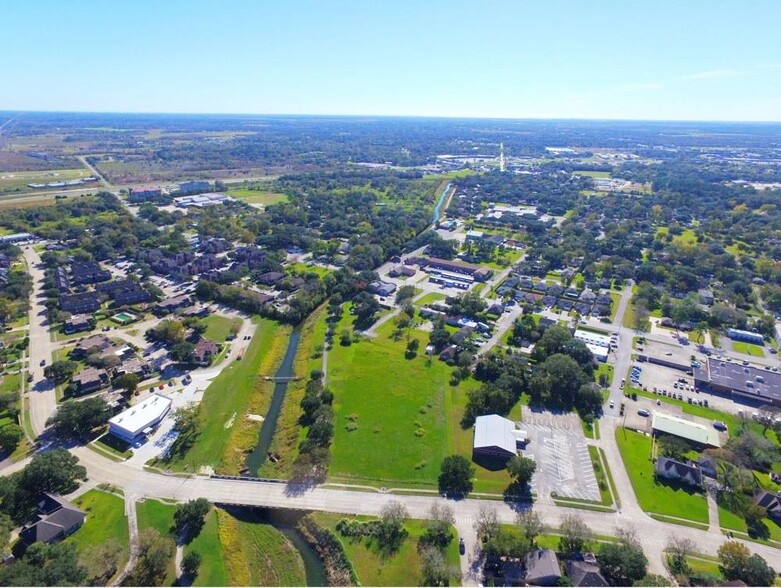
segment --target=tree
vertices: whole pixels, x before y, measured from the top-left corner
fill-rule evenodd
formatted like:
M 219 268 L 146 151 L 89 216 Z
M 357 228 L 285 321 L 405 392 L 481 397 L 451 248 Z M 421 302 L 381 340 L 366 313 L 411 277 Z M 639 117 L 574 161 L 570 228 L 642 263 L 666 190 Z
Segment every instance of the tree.
M 580 553 L 588 550 L 594 539 L 594 535 L 579 515 L 573 514 L 568 514 L 563 517 L 560 527 L 559 551 L 568 554 Z
M 51 545 L 37 542 L 28 547 L 21 559 L 10 564 L 0 567 L 0 585 L 7 586 L 79 586 L 84 585 L 87 578 L 87 571 L 79 562 L 75 545 L 62 542 Z
M 136 391 L 140 378 L 135 374 L 130 373 L 126 373 L 118 377 L 114 382 L 115 387 L 122 389 L 128 394 L 131 395 Z
M 418 339 L 414 338 L 415 339 L 411 339 L 407 345 L 407 348 L 404 356 L 408 358 L 406 359 L 411 359 L 415 357 L 419 348 L 420 343 Z
M 196 577 L 202 560 L 200 553 L 196 551 L 191 551 L 183 556 L 181 564 L 182 574 L 191 580 Z
M 448 586 L 451 579 L 460 579 L 460 570 L 448 565 L 442 551 L 431 545 L 424 545 L 420 548 L 421 568 L 421 572 L 424 586 Z
M 474 527 L 479 540 L 484 541 L 488 540 L 498 532 L 499 528 L 498 516 L 495 508 L 485 504 L 481 504 L 479 508 L 478 514 L 475 520 Z
M 193 355 L 196 347 L 191 343 L 187 341 L 183 341 L 175 344 L 171 347 L 170 352 L 171 358 L 180 363 L 191 363 L 193 359 Z
M 44 376 L 48 379 L 52 379 L 56 384 L 61 384 L 68 380 L 75 372 L 78 367 L 78 363 L 68 360 L 59 360 L 45 367 L 44 372 Z
M 5 554 L 9 543 L 11 531 L 14 529 L 15 525 L 11 518 L 5 513 L 0 513 L 0 554 Z
M 507 470 L 509 474 L 514 480 L 514 482 L 522 486 L 527 486 L 530 482 L 536 470 L 536 462 L 529 458 L 523 456 L 515 455 L 507 462 Z
M 146 586 L 161 586 L 168 567 L 168 563 L 174 552 L 175 546 L 171 538 L 162 536 L 154 529 L 147 529 L 140 534 L 137 563 L 130 573 L 126 581 L 127 585 Z
M 68 439 L 73 439 L 84 442 L 88 441 L 95 429 L 105 425 L 110 416 L 110 410 L 105 400 L 95 397 L 81 401 L 69 400 L 62 403 L 55 414 L 47 420 L 46 424 L 59 438 Z
M 388 553 L 393 553 L 398 550 L 408 534 L 407 530 L 403 526 L 409 515 L 404 505 L 397 501 L 392 500 L 386 503 L 381 509 L 379 525 L 377 526 L 376 537 L 381 549 Z
M 83 552 L 81 556 L 80 562 L 86 570 L 89 585 L 97 586 L 102 585 L 107 585 L 111 577 L 116 573 L 119 562 L 119 558 L 122 552 L 122 548 L 118 541 L 112 538 L 103 543 Z
M 681 461 L 685 459 L 685 455 L 692 449 L 688 442 L 684 439 L 676 436 L 668 435 L 660 435 L 658 438 L 659 451 L 662 456 Z
M 640 544 L 631 536 L 624 534 L 619 543 L 601 543 L 597 556 L 597 560 L 604 576 L 611 586 L 630 586 L 634 581 L 642 579 L 646 574 L 648 562 Z
M 697 551 L 697 545 L 690 539 L 676 535 L 669 537 L 668 544 L 666 550 L 669 555 L 668 559 L 670 571 L 675 575 L 688 575 L 692 572 L 688 562 L 688 557 Z
M 0 447 L 11 452 L 15 450 L 24 437 L 24 433 L 21 427 L 14 423 L 10 423 L 0 428 Z
M 78 464 L 78 458 L 64 449 L 55 449 L 47 452 L 35 454 L 29 464 L 21 471 L 18 481 L 18 486 L 30 496 L 36 497 L 42 492 L 61 494 L 67 494 L 74 491 L 78 486 L 78 480 L 86 480 L 86 469 Z
M 168 456 L 180 456 L 186 454 L 195 442 L 200 432 L 200 428 L 199 405 L 195 405 L 184 408 L 177 409 L 174 413 L 174 422 L 173 429 L 177 435 L 169 450 Z
M 641 579 L 636 581 L 631 585 L 634 587 L 666 587 L 670 586 L 670 580 L 663 576 L 654 574 L 648 574 Z
M 762 557 L 756 554 L 752 555 L 746 546 L 736 541 L 727 541 L 719 547 L 717 553 L 719 561 L 719 567 L 726 580 L 740 580 L 751 586 L 771 586 L 775 579 L 776 573 Z
M 441 465 L 441 469 L 438 481 L 439 492 L 445 496 L 456 497 L 465 497 L 472 491 L 473 485 L 472 479 L 474 475 L 474 469 L 469 460 L 462 456 L 453 455 L 445 458 Z
M 432 545 L 441 550 L 445 548 L 453 539 L 453 535 L 451 528 L 455 523 L 455 516 L 452 508 L 445 504 L 441 504 L 437 502 L 433 504 L 429 511 L 429 518 L 426 523 L 426 529 L 420 540 L 423 543 Z
M 205 522 L 205 519 L 210 509 L 210 504 L 205 498 L 198 498 L 179 505 L 174 514 L 174 526 L 177 534 L 183 543 L 189 543 L 198 536 Z
M 536 537 L 545 532 L 545 526 L 539 514 L 535 511 L 528 509 L 519 513 L 516 518 L 516 522 L 531 545 L 535 545 Z
M 437 353 L 439 352 L 449 344 L 450 338 L 450 333 L 446 330 L 444 322 L 441 319 L 434 322 L 433 328 L 429 335 L 429 342 Z

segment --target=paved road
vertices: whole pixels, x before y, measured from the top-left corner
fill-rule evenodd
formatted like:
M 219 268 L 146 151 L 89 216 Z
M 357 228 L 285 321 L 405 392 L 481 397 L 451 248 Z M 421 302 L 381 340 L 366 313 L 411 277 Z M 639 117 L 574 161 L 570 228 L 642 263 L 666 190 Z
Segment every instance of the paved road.
M 53 382 L 44 379 L 44 368 L 41 364 L 49 365 L 52 360 L 52 355 L 56 345 L 50 339 L 43 291 L 44 271 L 39 254 L 31 245 L 23 248 L 23 254 L 33 281 L 33 291 L 31 295 L 31 303 L 29 315 L 29 335 L 30 339 L 28 371 L 34 378 L 29 388 L 28 395 L 30 402 L 30 413 L 33 430 L 35 434 L 40 434 L 45 427 L 46 420 L 55 413 L 57 404 Z

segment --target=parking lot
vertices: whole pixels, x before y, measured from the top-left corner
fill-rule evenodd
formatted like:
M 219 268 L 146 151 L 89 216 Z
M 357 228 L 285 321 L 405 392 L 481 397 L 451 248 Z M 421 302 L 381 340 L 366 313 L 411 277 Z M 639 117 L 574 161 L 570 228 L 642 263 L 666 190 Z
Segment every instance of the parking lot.
M 600 501 L 600 493 L 589 455 L 586 442 L 577 415 L 571 414 L 556 414 L 548 412 L 535 412 L 523 406 L 523 429 L 527 431 L 529 439 L 523 454 L 535 460 L 537 464 L 537 469 L 531 483 L 532 491 L 541 497 L 555 492 L 556 496 Z

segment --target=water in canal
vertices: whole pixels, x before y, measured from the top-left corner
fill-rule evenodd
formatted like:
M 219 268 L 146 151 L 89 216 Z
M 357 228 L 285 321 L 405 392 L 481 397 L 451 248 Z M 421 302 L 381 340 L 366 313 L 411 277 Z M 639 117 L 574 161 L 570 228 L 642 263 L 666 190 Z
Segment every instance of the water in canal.
M 260 430 L 258 442 L 253 451 L 247 456 L 246 465 L 250 476 L 256 476 L 259 469 L 266 460 L 268 451 L 275 431 L 277 422 L 288 384 L 287 382 L 277 382 L 274 386 L 273 396 L 268 410 Z M 287 378 L 293 376 L 293 364 L 301 335 L 300 327 L 296 327 L 291 334 L 283 360 L 274 377 L 281 378 Z
M 448 183 L 443 190 L 435 207 L 433 215 L 432 223 L 436 224 L 440 220 L 441 216 L 441 209 L 446 199 L 447 194 L 451 187 L 451 183 Z

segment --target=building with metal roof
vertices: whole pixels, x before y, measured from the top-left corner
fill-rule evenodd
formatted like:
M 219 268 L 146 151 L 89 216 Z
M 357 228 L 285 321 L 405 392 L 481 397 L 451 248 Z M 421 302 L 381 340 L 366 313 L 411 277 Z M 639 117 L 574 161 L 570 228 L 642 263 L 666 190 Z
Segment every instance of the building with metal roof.
M 122 440 L 131 443 L 143 435 L 150 433 L 160 423 L 170 410 L 172 403 L 171 399 L 158 394 L 152 394 L 150 397 L 109 419 L 109 432 Z
M 721 443 L 718 432 L 714 428 L 695 422 L 687 420 L 662 412 L 654 411 L 652 417 L 652 429 L 655 434 L 662 433 L 679 437 L 687 440 L 700 446 L 709 447 L 720 447 Z
M 517 454 L 518 443 L 524 443 L 527 438 L 526 432 L 516 428 L 516 423 L 497 414 L 489 415 L 478 416 L 475 422 L 474 430 L 473 459 L 478 462 L 480 459 L 507 460 Z
M 695 387 L 720 393 L 739 396 L 750 399 L 760 404 L 769 404 L 781 407 L 781 372 L 741 365 L 725 360 L 715 360 L 711 358 L 693 368 Z

